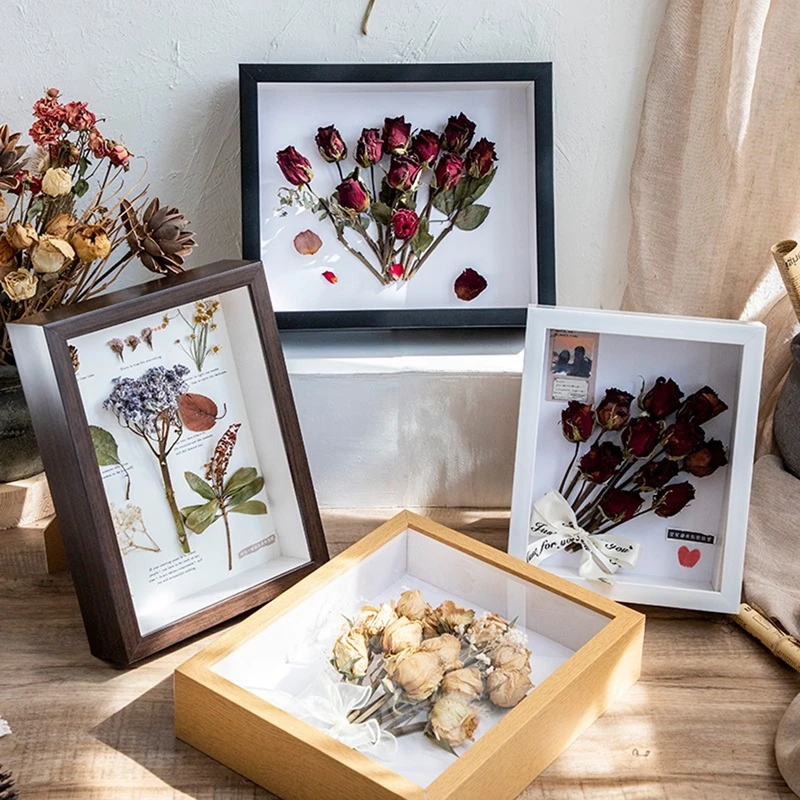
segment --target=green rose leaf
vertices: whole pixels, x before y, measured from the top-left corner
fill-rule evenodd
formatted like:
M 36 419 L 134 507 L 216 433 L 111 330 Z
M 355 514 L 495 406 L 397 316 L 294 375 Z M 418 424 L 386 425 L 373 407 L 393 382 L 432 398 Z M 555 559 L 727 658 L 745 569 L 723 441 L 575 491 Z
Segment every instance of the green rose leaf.
M 99 426 L 90 425 L 89 428 L 91 437 L 99 466 L 109 466 L 119 464 L 118 450 L 118 446 L 112 434 Z
M 90 165 L 90 163 L 86 157 L 82 156 L 79 161 L 79 166 L 78 173 L 79 177 L 83 177 L 87 170 Z
M 391 224 L 392 212 L 389 206 L 381 202 L 376 202 L 371 205 L 370 209 L 372 217 L 378 224 L 387 225 Z
M 419 256 L 433 243 L 434 238 L 429 232 L 429 220 L 425 217 L 420 218 L 418 227 L 416 233 L 409 243 L 415 255 Z
M 251 500 L 242 504 L 230 509 L 231 512 L 242 513 L 250 515 L 258 515 L 267 514 L 267 506 L 261 501 L 255 500 Z
M 462 208 L 469 206 L 482 196 L 484 192 L 488 189 L 494 178 L 497 170 L 495 168 L 484 176 L 479 178 L 465 177 L 458 185 L 456 192 L 463 187 L 460 197 L 460 201 L 456 204 Z
M 256 495 L 263 489 L 264 483 L 264 478 L 259 476 L 229 496 L 227 496 L 229 506 L 235 506 L 249 500 Z
M 44 200 L 37 200 L 31 204 L 27 212 L 27 220 L 30 221 L 44 210 Z
M 83 197 L 89 189 L 89 185 L 88 181 L 83 178 L 81 178 L 73 184 L 72 190 L 76 197 Z
M 215 495 L 211 486 L 199 476 L 192 472 L 186 471 L 184 476 L 191 489 L 207 500 L 215 500 Z
M 455 193 L 451 190 L 444 190 L 436 193 L 433 200 L 433 207 L 435 208 L 443 214 L 449 217 L 455 207 Z
M 252 481 L 257 477 L 257 472 L 256 468 L 250 467 L 243 467 L 238 469 L 233 473 L 224 486 L 223 493 L 225 497 L 229 497 Z
M 462 230 L 467 231 L 475 230 L 484 222 L 488 215 L 490 210 L 489 206 L 477 205 L 470 205 L 458 212 L 455 218 L 454 223 L 456 227 Z
M 188 528 L 198 534 L 204 532 L 215 520 L 219 505 L 216 499 L 195 508 L 185 517 L 185 523 Z

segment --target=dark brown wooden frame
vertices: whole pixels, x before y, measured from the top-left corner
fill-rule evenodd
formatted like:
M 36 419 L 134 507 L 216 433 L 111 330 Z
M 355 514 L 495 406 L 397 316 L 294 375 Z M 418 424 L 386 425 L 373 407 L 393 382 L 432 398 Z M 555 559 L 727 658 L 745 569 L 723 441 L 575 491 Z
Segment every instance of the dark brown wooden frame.
M 265 603 L 329 559 L 273 310 L 260 261 L 221 261 L 176 276 L 108 294 L 74 306 L 65 306 L 8 325 L 15 355 L 55 505 L 90 646 L 94 656 L 125 666 Z M 249 291 L 301 517 L 309 547 L 310 562 L 142 637 L 140 633 L 82 401 L 67 345 L 69 339 L 244 286 Z

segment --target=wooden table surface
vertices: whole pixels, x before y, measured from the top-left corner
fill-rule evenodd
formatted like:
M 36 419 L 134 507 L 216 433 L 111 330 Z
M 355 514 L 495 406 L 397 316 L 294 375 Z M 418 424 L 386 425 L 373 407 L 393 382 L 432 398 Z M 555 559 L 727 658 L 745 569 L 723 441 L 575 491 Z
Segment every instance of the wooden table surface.
M 9 721 L 14 733 L 0 739 L 0 763 L 14 771 L 23 800 L 159 800 L 178 797 L 205 800 L 268 798 L 273 796 L 174 738 L 172 730 L 172 670 L 218 634 L 208 634 L 129 670 L 118 670 L 93 658 L 89 653 L 69 574 L 46 575 L 41 529 L 0 530 L 0 715 Z M 641 608 L 648 615 L 642 679 L 566 751 L 520 796 L 526 800 L 757 800 L 794 797 L 777 772 L 773 749 L 774 732 L 786 707 L 800 690 L 800 678 L 727 618 L 717 615 Z M 392 510 L 337 511 L 322 513 L 332 556 L 391 516 Z M 429 516 L 498 547 L 505 547 L 508 513 L 430 509 Z

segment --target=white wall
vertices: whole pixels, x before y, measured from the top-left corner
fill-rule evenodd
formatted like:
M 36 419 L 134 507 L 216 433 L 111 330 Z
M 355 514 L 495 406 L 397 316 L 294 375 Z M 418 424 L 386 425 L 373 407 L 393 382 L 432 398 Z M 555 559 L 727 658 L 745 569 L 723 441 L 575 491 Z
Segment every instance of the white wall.
M 189 216 L 200 241 L 194 264 L 239 254 L 238 62 L 365 62 L 553 60 L 555 75 L 556 219 L 560 302 L 571 305 L 616 306 L 621 295 L 629 227 L 628 182 L 646 74 L 666 0 L 505 0 L 496 3 L 477 0 L 377 0 L 369 38 L 360 36 L 359 23 L 366 0 L 137 0 L 85 0 L 73 3 L 18 0 L 4 4 L 3 74 L 0 78 L 0 116 L 16 130 L 30 127 L 30 106 L 46 87 L 56 85 L 67 99 L 82 99 L 108 120 L 101 128 L 108 137 L 123 139 L 132 152 L 147 155 L 152 190 Z

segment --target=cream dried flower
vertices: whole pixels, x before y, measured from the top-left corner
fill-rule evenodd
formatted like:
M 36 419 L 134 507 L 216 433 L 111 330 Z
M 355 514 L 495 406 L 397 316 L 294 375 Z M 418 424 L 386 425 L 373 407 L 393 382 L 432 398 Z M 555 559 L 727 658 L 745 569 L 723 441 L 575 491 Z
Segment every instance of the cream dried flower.
M 419 650 L 404 652 L 387 664 L 387 672 L 391 680 L 401 687 L 410 700 L 425 700 L 432 695 L 440 685 L 444 675 L 444 669 L 438 656 L 434 653 Z
M 452 600 L 445 600 L 436 610 L 436 615 L 446 626 L 452 630 L 464 628 L 472 623 L 475 613 L 473 610 L 464 608 L 458 605 Z
M 467 633 L 467 637 L 471 644 L 479 648 L 490 646 L 496 643 L 502 635 L 508 631 L 509 623 L 502 617 L 493 613 L 484 613 L 472 623 Z
M 507 669 L 495 669 L 487 678 L 487 689 L 491 702 L 499 707 L 508 708 L 516 706 L 526 695 L 533 685 L 527 672 Z
M 401 594 L 397 602 L 396 609 L 397 613 L 410 619 L 423 622 L 430 607 L 426 602 L 420 590 L 414 589 L 405 591 Z
M 19 302 L 33 297 L 36 293 L 38 283 L 38 279 L 25 270 L 14 270 L 6 275 L 0 280 L 0 284 L 5 292 L 12 301 Z
M 4 196 L 0 194 L 0 223 L 5 223 L 8 217 L 10 209 Z
M 64 238 L 68 232 L 75 224 L 75 219 L 69 214 L 63 212 L 58 214 L 49 222 L 45 228 L 45 233 L 60 238 Z
M 111 250 L 111 244 L 105 229 L 100 225 L 84 225 L 73 234 L 70 241 L 79 259 L 84 263 L 89 263 L 107 258 Z
M 356 622 L 356 626 L 365 632 L 370 638 L 381 634 L 388 625 L 395 621 L 398 617 L 391 605 L 386 602 L 379 607 L 368 605 L 363 607 Z
M 437 699 L 431 710 L 429 720 L 434 734 L 438 740 L 443 741 L 453 747 L 459 746 L 472 739 L 479 722 L 478 715 L 466 696 L 455 694 L 447 694 Z
M 10 267 L 16 259 L 17 251 L 8 240 L 7 236 L 5 235 L 0 236 L 0 267 Z
M 48 274 L 56 273 L 63 269 L 75 256 L 75 252 L 69 243 L 62 239 L 45 234 L 41 236 L 38 242 L 32 250 L 31 259 L 35 271 L 39 273 Z
M 442 691 L 446 694 L 460 694 L 471 699 L 477 699 L 483 692 L 483 682 L 480 671 L 477 667 L 466 667 L 447 672 L 444 677 L 442 684 Z
M 363 633 L 355 629 L 350 629 L 336 640 L 333 647 L 333 660 L 335 668 L 346 677 L 353 678 L 361 677 L 366 674 L 369 663 L 367 641 Z
M 420 650 L 436 654 L 445 670 L 453 669 L 461 666 L 459 659 L 461 648 L 461 643 L 458 638 L 449 633 L 445 633 L 437 637 L 426 639 L 420 645 Z
M 492 666 L 498 669 L 509 669 L 524 672 L 530 672 L 530 660 L 531 652 L 527 648 L 503 643 L 492 652 L 491 657 L 491 662 Z
M 46 171 L 42 180 L 42 184 L 41 189 L 43 193 L 51 197 L 55 197 L 68 194 L 72 188 L 72 179 L 69 170 L 63 167 L 51 168 Z
M 422 625 L 418 621 L 410 620 L 405 617 L 399 617 L 384 629 L 382 639 L 382 648 L 384 652 L 394 655 L 408 649 L 418 647 L 422 640 Z
M 31 224 L 27 223 L 15 222 L 10 225 L 6 233 L 6 237 L 9 243 L 17 250 L 26 250 L 38 241 L 38 236 L 36 231 Z

